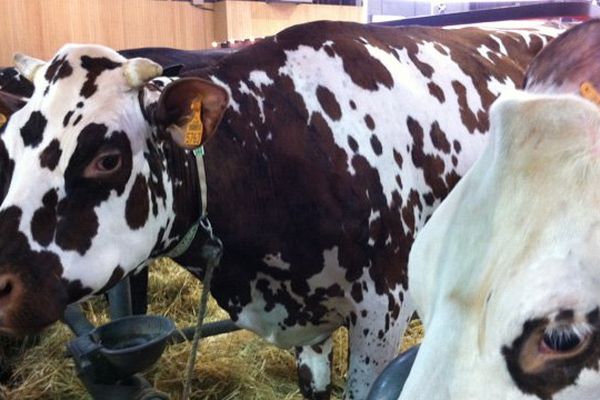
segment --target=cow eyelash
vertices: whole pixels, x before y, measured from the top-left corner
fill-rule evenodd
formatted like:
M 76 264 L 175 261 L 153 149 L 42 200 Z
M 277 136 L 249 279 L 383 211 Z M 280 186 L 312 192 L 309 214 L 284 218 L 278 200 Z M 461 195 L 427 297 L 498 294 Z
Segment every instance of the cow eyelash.
M 593 332 L 592 327 L 586 323 L 575 323 L 575 324 L 551 326 L 546 329 L 542 337 L 540 345 L 543 352 L 564 353 L 572 352 L 585 343 Z

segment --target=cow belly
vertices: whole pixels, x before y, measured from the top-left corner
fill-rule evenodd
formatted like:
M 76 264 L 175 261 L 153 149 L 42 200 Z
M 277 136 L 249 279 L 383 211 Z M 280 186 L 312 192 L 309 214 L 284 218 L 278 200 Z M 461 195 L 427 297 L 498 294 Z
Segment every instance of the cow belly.
M 345 323 L 352 306 L 347 293 L 350 283 L 343 277 L 346 270 L 337 264 L 337 247 L 323 252 L 325 263 L 320 272 L 308 278 L 298 276 L 291 274 L 289 279 L 282 280 L 276 273 L 270 274 L 259 272 L 250 284 L 250 301 L 246 304 L 241 305 L 236 322 L 240 326 L 255 332 L 271 343 L 283 348 L 311 345 L 322 342 L 336 329 Z M 262 260 L 275 270 L 284 270 L 289 267 L 275 256 L 266 256 Z M 304 291 L 298 290 L 298 287 L 303 287 Z
M 322 305 L 330 310 L 320 324 L 316 324 L 309 322 L 303 323 L 294 321 L 295 317 L 292 311 L 286 308 L 284 304 L 278 303 L 271 305 L 258 291 L 253 290 L 252 302 L 243 307 L 236 322 L 238 326 L 250 330 L 264 338 L 268 342 L 282 348 L 287 348 L 317 344 L 324 340 L 344 322 L 338 310 L 334 312 L 336 305 Z

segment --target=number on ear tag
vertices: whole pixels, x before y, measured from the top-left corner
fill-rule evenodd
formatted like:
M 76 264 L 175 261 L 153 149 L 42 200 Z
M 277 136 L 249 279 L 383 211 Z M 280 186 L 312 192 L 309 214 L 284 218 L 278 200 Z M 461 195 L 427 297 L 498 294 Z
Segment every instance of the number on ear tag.
M 201 118 L 201 107 L 202 105 L 201 98 L 198 98 L 191 103 L 190 107 L 193 113 L 191 121 L 186 125 L 185 132 L 185 137 L 184 141 L 185 145 L 191 147 L 196 147 L 201 145 L 203 134 L 203 126 Z
M 600 95 L 595 88 L 591 82 L 588 81 L 584 82 L 580 85 L 580 92 L 583 97 L 593 102 L 598 105 L 600 105 Z
M 1 127 L 6 123 L 8 119 L 7 118 L 4 114 L 0 113 L 0 127 Z

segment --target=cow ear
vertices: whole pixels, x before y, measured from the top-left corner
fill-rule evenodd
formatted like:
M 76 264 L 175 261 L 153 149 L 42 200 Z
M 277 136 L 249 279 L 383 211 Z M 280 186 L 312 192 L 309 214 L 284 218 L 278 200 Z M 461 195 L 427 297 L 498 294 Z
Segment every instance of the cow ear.
M 165 87 L 159 99 L 155 113 L 155 123 L 165 127 L 177 144 L 184 148 L 193 149 L 200 146 L 213 135 L 228 105 L 229 100 L 227 92 L 221 87 L 210 82 L 197 78 L 184 78 L 174 81 Z
M 4 126 L 12 114 L 21 108 L 26 104 L 26 101 L 20 97 L 11 94 L 0 90 L 0 129 Z
M 600 19 L 594 19 L 578 25 L 563 33 L 544 48 L 534 59 L 530 65 L 525 78 L 525 89 L 532 92 L 545 93 L 580 93 L 582 84 L 587 82 L 600 90 Z
M 45 62 L 36 58 L 20 53 L 16 53 L 14 56 L 13 61 L 16 68 L 20 74 L 32 83 L 34 83 L 35 78 L 36 74 L 45 64 Z

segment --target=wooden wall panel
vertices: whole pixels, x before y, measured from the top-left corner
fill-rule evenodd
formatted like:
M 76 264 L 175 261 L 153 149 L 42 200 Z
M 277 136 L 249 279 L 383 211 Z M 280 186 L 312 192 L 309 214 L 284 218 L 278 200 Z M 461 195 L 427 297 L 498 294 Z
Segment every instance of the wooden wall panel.
M 49 59 L 64 43 L 99 43 L 118 49 L 155 46 L 162 46 L 189 49 L 209 48 L 214 41 L 237 40 L 272 35 L 285 28 L 298 23 L 322 19 L 357 21 L 361 20 L 362 7 L 306 4 L 269 3 L 254 1 L 227 0 L 202 5 L 212 10 L 203 10 L 183 1 L 153 0 L 0 0 L 0 36 L 3 40 L 0 49 L 0 66 L 12 65 L 12 57 L 15 52 L 22 52 L 41 59 Z
M 214 40 L 213 12 L 199 9 L 186 2 L 151 0 L 0 0 L 0 35 L 3 39 L 0 49 L 0 65 L 11 65 L 13 53 L 19 51 L 39 58 L 48 59 L 66 42 L 99 43 L 118 49 L 151 46 L 162 46 L 189 49 L 209 48 Z
M 241 40 L 272 35 L 292 25 L 315 20 L 333 20 L 361 22 L 363 18 L 362 7 L 314 4 L 271 3 L 252 1 L 228 0 L 223 2 L 215 3 L 215 40 L 219 42 L 229 40 Z

